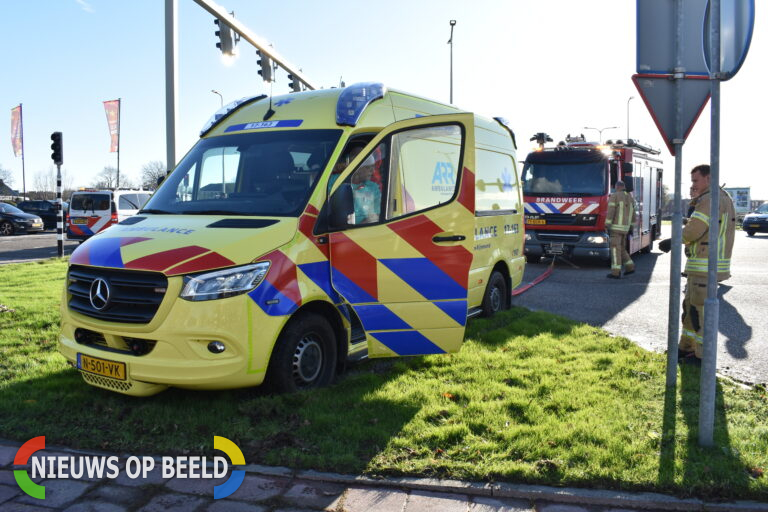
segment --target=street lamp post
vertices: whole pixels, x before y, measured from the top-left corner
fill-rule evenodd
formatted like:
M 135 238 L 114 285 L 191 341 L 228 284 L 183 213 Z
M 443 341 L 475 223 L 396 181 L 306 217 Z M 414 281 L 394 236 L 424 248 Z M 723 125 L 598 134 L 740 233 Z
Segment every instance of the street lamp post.
M 222 161 L 221 159 L 222 167 L 222 195 L 226 195 L 225 172 L 225 150 L 226 149 L 222 148 Z M 223 108 L 223 97 L 221 93 L 215 90 L 211 90 L 212 93 L 219 95 L 221 108 Z
M 453 29 L 456 24 L 456 20 L 450 20 L 449 24 L 451 28 L 450 37 L 448 43 L 450 46 L 450 98 L 449 102 L 453 105 Z
M 619 128 L 616 126 L 612 126 L 610 127 L 598 128 L 588 127 L 584 127 L 585 130 L 592 129 L 590 130 L 595 130 L 599 132 L 599 143 L 602 144 L 602 132 L 605 130 Z
M 219 95 L 220 99 L 221 107 L 223 107 L 223 97 L 220 92 L 219 92 L 215 90 L 211 90 L 212 93 Z
M 627 101 L 627 124 L 626 122 L 627 128 L 627 141 L 629 140 L 630 134 L 630 125 L 629 121 L 630 117 L 630 111 L 629 109 L 630 101 L 634 99 L 635 98 L 634 96 L 630 96 Z

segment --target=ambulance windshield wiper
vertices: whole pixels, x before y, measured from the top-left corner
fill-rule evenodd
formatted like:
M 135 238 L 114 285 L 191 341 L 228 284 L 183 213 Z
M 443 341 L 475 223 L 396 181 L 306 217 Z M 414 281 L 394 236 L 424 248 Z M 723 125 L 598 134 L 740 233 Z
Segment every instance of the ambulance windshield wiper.
M 178 214 L 178 212 L 173 212 L 164 210 L 156 209 L 143 209 L 136 213 L 138 214 L 136 215 L 141 214 L 147 213 L 152 214 Z

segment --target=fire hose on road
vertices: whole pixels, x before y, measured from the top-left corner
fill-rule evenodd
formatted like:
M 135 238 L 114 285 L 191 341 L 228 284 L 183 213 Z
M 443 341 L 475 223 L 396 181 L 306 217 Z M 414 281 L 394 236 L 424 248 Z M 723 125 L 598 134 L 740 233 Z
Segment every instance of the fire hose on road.
M 552 258 L 552 261 L 549 266 L 542 274 L 537 277 L 532 281 L 526 285 L 520 286 L 512 291 L 512 297 L 519 295 L 523 293 L 537 284 L 541 282 L 552 274 L 556 258 Z

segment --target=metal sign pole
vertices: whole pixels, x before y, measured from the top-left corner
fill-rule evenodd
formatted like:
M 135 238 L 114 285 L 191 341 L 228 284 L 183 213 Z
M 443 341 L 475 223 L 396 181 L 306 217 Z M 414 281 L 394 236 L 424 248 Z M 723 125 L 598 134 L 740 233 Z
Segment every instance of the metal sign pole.
M 699 442 L 700 446 L 713 446 L 713 441 L 716 383 L 717 341 L 719 321 L 719 302 L 717 297 L 718 241 L 722 220 L 719 213 L 720 200 L 719 169 L 720 108 L 720 51 L 720 22 L 720 0 L 711 0 L 710 11 L 711 101 L 710 209 L 710 222 L 708 234 L 709 253 L 708 260 L 707 298 L 704 307 L 704 338 L 702 368 L 700 380 Z
M 682 89 L 684 77 L 684 69 L 682 63 L 683 47 L 683 17 L 682 0 L 675 0 L 676 29 L 675 46 L 676 50 L 675 85 L 675 135 L 672 141 L 675 149 L 674 209 L 672 223 L 672 231 L 668 331 L 668 345 L 666 383 L 666 387 L 675 387 L 677 380 L 678 347 L 680 327 L 680 297 L 682 238 L 682 202 L 681 198 L 682 154 L 684 140 L 682 94 Z

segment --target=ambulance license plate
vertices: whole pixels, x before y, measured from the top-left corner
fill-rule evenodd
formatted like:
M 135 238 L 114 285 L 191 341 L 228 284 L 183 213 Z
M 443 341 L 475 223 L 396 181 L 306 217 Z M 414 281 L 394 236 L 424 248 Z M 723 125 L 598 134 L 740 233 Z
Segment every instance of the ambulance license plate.
M 72 220 L 72 224 L 76 224 L 78 225 L 83 224 L 87 224 L 87 219 L 85 218 L 75 218 L 73 219 Z
M 77 355 L 77 367 L 79 370 L 118 380 L 126 380 L 126 364 L 124 363 L 89 356 L 79 353 Z
M 526 223 L 530 225 L 544 225 L 546 224 L 546 220 L 544 219 L 531 219 L 526 221 Z
M 554 243 L 550 244 L 547 248 L 547 253 L 550 254 L 563 254 L 564 252 L 564 245 L 561 241 L 560 243 Z

